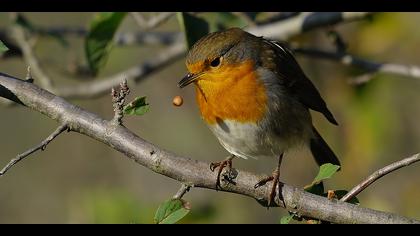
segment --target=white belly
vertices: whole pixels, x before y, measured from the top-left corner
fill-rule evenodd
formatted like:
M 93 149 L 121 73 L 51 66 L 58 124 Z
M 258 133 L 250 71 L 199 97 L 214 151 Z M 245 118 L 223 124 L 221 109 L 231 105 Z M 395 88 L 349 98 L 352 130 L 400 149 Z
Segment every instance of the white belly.
M 223 121 L 219 120 L 216 124 L 209 126 L 224 148 L 233 155 L 241 157 L 245 159 L 251 158 L 255 159 L 269 157 L 278 157 L 284 150 L 284 144 L 277 138 L 267 133 L 261 132 L 261 128 L 254 124 L 248 123 L 244 123 L 228 120 Z

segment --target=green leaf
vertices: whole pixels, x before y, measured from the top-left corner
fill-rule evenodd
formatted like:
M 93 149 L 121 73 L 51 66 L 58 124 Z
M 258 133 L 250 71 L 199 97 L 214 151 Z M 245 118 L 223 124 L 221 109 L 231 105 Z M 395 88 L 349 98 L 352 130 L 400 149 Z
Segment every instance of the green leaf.
M 280 224 L 289 224 L 289 222 L 293 219 L 293 215 L 289 215 L 287 216 L 283 216 L 280 220 Z
M 5 44 L 1 41 L 0 42 L 0 53 L 1 53 L 5 52 L 9 50 Z
M 349 192 L 346 190 L 335 190 L 334 192 L 338 199 L 340 199 Z M 357 205 L 360 204 L 360 203 L 357 197 L 354 197 L 350 199 L 346 202 Z
M 317 176 L 315 178 L 313 182 L 314 183 L 318 183 L 322 181 L 323 180 L 331 178 L 338 170 L 340 167 L 341 166 L 330 164 L 332 163 L 326 163 L 321 166 Z
M 305 191 L 309 192 L 314 194 L 323 196 L 324 194 L 324 187 L 322 181 L 326 179 L 330 178 L 337 172 L 340 167 L 341 166 L 330 164 L 331 163 L 326 163 L 321 166 L 319 171 L 317 175 L 311 184 L 307 186 L 304 187 Z
M 143 115 L 150 110 L 150 105 L 146 102 L 146 98 L 145 96 L 143 97 L 136 97 L 133 101 L 128 104 L 124 106 L 124 114 L 131 115 Z
M 99 13 L 95 15 L 91 23 L 89 32 L 86 39 L 85 44 L 85 51 L 90 69 L 96 75 L 100 68 L 104 66 L 106 62 L 112 47 L 112 42 L 114 35 L 126 14 L 121 12 L 110 12 L 106 13 Z
M 170 199 L 161 204 L 156 212 L 154 219 L 154 222 L 158 224 L 173 224 L 177 222 L 187 215 L 189 213 L 190 209 L 189 203 L 181 199 Z
M 209 30 L 209 26 L 208 22 L 204 19 L 190 14 L 182 12 L 178 12 L 177 14 L 177 18 L 180 25 L 181 29 L 184 33 L 186 39 L 187 47 L 189 48 L 197 41 L 202 37 L 206 35 L 210 32 Z

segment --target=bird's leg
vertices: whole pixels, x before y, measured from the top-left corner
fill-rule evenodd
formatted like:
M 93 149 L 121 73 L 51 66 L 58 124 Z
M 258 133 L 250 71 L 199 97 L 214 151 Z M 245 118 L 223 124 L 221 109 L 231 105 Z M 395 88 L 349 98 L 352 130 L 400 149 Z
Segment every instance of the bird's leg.
M 230 170 L 232 167 L 232 159 L 236 156 L 232 155 L 231 156 L 224 160 L 219 162 L 215 162 L 210 164 L 210 170 L 213 171 L 217 168 L 219 168 L 218 171 L 216 183 L 216 190 L 219 188 L 221 188 L 220 181 L 220 176 L 223 170 L 227 165 Z
M 268 198 L 268 207 L 271 206 L 272 202 L 274 202 L 274 199 L 276 195 L 276 189 L 279 182 L 280 173 L 280 169 L 283 157 L 283 152 L 279 157 L 278 164 L 277 168 L 273 171 L 272 175 L 264 178 L 260 180 L 257 184 L 255 184 L 254 188 L 257 188 L 264 185 L 268 182 L 273 181 L 273 184 L 269 193 Z

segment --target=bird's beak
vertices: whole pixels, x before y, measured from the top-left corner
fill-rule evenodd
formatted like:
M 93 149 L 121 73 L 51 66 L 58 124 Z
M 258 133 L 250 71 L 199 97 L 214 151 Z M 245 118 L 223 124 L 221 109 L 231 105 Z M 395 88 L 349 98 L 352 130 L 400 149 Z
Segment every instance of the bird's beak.
M 178 87 L 183 88 L 195 81 L 200 77 L 204 74 L 203 73 L 191 74 L 193 73 L 188 73 L 182 80 L 178 82 Z

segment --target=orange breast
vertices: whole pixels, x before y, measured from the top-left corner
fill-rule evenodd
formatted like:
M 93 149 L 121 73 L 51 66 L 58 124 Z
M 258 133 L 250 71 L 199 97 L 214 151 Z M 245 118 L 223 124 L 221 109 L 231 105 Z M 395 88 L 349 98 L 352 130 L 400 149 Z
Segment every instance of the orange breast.
M 264 117 L 267 107 L 267 97 L 265 87 L 262 82 L 258 79 L 257 74 L 254 70 L 254 66 L 249 60 L 239 65 L 225 67 L 220 71 L 205 76 L 196 83 L 197 100 L 202 116 L 207 123 L 212 124 L 216 123 L 218 119 L 229 119 L 241 122 L 256 122 L 260 120 Z

